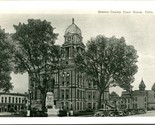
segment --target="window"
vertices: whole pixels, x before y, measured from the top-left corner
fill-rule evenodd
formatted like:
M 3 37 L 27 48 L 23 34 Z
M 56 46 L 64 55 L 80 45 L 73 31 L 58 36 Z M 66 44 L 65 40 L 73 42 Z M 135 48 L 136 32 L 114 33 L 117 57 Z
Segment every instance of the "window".
M 70 103 L 66 102 L 66 109 L 69 109 L 69 104 Z
M 83 109 L 82 102 L 80 102 L 80 110 L 82 110 Z
M 85 103 L 83 101 L 83 109 L 87 108 L 86 107 Z
M 135 104 L 135 108 L 137 108 L 137 104 Z
M 14 103 L 14 97 L 12 97 L 12 103 Z
M 146 103 L 147 99 L 145 96 L 145 101 Z
M 88 99 L 91 100 L 91 93 L 89 91 L 88 95 Z
M 67 86 L 69 86 L 69 81 L 67 81 Z
M 77 99 L 79 99 L 79 90 L 77 90 Z
M 96 103 L 93 103 L 93 108 L 95 111 L 96 107 Z
M 64 86 L 64 81 L 62 81 L 62 86 Z
M 83 87 L 83 74 L 81 74 L 81 87 Z
M 5 103 L 7 103 L 7 97 L 5 97 Z
M 80 81 L 79 79 L 80 83 L 80 86 L 82 86 L 82 75 L 80 75 Z
M 64 99 L 64 90 L 61 90 L 62 99 Z
M 67 87 L 69 84 L 70 74 L 68 72 L 66 77 Z
M 66 90 L 66 99 L 69 99 L 69 90 Z
M 77 83 L 79 87 L 79 74 L 77 74 Z
M 85 91 L 83 91 L 83 98 L 85 98 Z
M 88 108 L 91 109 L 92 107 L 91 108 L 91 103 L 88 103 Z
M 37 97 L 37 90 L 35 90 L 35 94 L 34 98 L 36 101 Z
M 83 75 L 83 77 L 83 88 L 84 86 L 85 80 Z
M 21 98 L 19 98 L 19 103 L 21 103 Z
M 11 97 L 9 97 L 9 103 L 11 103 Z
M 62 77 L 62 85 L 63 87 L 65 82 L 64 81 L 65 74 L 63 72 Z
M 91 83 L 88 83 L 88 87 L 91 88 Z
M 69 47 L 67 47 L 66 50 L 66 58 L 69 58 Z
M 64 108 L 64 102 L 61 102 L 61 106 L 63 110 Z
M 128 104 L 128 109 L 130 109 L 130 104 Z
M 18 102 L 18 98 L 16 96 L 16 104 Z
M 80 99 L 82 99 L 82 91 L 81 89 L 80 95 Z
M 79 110 L 79 102 L 77 102 L 77 110 Z
M 1 100 L 2 104 L 4 101 L 4 97 L 2 97 Z
M 96 99 L 96 92 L 93 92 L 93 99 Z

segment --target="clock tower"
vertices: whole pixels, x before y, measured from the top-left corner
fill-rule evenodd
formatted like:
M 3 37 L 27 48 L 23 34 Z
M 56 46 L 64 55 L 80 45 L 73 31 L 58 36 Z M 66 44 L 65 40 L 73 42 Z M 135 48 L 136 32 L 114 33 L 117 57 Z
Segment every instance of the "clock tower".
M 64 42 L 63 46 L 64 50 L 65 53 L 64 53 L 63 57 L 66 61 L 66 63 L 74 63 L 71 61 L 76 53 L 77 52 L 83 52 L 85 50 L 85 46 L 82 41 L 83 39 L 82 34 L 80 29 L 74 22 L 74 18 L 72 19 L 72 23 L 66 30 L 64 36 Z

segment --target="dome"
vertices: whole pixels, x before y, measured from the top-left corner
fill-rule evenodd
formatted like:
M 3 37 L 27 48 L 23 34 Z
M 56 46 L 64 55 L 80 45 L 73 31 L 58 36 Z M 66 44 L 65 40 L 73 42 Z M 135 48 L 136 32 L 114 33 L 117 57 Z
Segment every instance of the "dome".
M 81 31 L 79 27 L 74 24 L 74 17 L 72 20 L 72 24 L 66 29 L 65 34 L 65 35 L 72 34 L 77 34 L 81 36 Z

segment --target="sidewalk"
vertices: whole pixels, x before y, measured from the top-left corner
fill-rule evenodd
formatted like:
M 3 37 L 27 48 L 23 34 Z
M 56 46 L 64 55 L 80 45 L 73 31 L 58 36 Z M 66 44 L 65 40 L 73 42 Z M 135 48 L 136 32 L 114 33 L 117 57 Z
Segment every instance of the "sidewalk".
M 9 112 L 0 112 L 0 116 L 7 116 L 12 114 Z

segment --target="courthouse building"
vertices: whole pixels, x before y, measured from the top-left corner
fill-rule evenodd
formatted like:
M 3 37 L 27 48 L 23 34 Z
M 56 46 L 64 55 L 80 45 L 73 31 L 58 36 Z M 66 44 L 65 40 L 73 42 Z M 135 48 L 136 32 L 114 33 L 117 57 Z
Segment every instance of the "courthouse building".
M 89 80 L 87 76 L 77 70 L 73 60 L 74 58 L 74 54 L 85 51 L 85 46 L 83 42 L 82 32 L 81 31 L 79 27 L 74 23 L 74 18 L 71 25 L 66 29 L 66 30 L 64 34 L 64 42 L 62 46 L 64 50 L 64 52 L 62 56 L 61 63 L 65 64 L 66 68 L 57 72 L 54 77 L 55 81 L 54 90 L 54 101 L 56 108 L 59 108 L 72 109 L 76 111 L 88 109 L 95 109 L 97 108 L 98 96 L 97 86 L 93 84 L 93 82 Z M 34 89 L 32 93 L 32 102 L 35 100 L 41 100 L 41 95 L 39 91 L 39 90 Z M 105 95 L 104 100 L 109 100 L 109 91 L 107 88 L 107 90 L 104 95 Z M 102 106 L 103 108 L 103 103 Z

